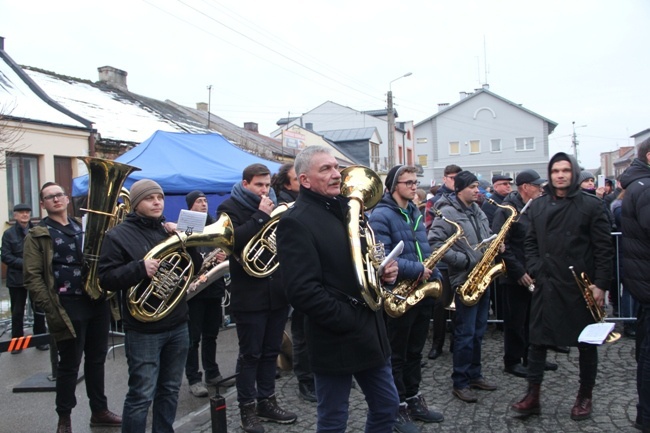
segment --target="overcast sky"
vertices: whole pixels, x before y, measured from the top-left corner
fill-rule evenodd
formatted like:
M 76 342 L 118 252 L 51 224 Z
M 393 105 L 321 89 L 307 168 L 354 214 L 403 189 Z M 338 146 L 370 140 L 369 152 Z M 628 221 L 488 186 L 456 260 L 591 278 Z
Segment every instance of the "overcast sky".
M 260 133 L 269 134 L 281 117 L 297 116 L 329 100 L 361 111 L 386 107 L 386 93 L 391 86 L 400 121 L 420 121 L 437 112 L 437 104 L 458 102 L 461 90 L 469 92 L 487 82 L 493 92 L 559 124 L 550 138 L 551 152 L 572 150 L 573 121 L 579 142 L 579 159 L 586 168 L 599 167 L 599 153 L 634 143 L 629 136 L 650 127 L 650 36 L 650 2 L 646 0 L 536 0 L 405 0 L 398 2 L 355 0 L 296 1 L 292 0 L 196 0 L 28 1 L 0 0 L 0 36 L 5 36 L 5 49 L 16 62 L 79 78 L 97 81 L 97 67 L 108 65 L 127 71 L 129 91 L 194 107 L 196 102 L 208 102 L 211 84 L 211 112 L 241 126 L 248 121 L 259 123 Z M 412 75 L 389 83 L 411 71 Z

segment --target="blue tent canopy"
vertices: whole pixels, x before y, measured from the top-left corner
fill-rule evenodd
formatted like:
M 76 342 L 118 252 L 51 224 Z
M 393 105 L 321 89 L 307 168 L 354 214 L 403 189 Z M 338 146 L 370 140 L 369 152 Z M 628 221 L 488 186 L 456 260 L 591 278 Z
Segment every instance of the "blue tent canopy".
M 279 163 L 261 158 L 241 150 L 219 134 L 194 134 L 157 131 L 148 139 L 114 160 L 142 169 L 130 174 L 125 183 L 127 190 L 136 181 L 142 179 L 152 179 L 159 183 L 166 195 L 165 214 L 168 219 L 175 221 L 181 208 L 186 208 L 184 196 L 192 190 L 201 190 L 207 195 L 211 214 L 219 202 L 226 198 L 235 183 L 241 181 L 243 169 L 249 165 L 259 163 L 266 165 L 273 174 L 281 167 Z M 75 197 L 88 195 L 88 174 L 73 179 L 72 195 Z

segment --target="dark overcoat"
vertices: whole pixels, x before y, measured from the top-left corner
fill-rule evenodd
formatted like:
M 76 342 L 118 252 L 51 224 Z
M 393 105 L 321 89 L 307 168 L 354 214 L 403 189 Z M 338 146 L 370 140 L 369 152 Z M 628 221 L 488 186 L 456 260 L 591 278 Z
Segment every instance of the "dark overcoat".
M 277 239 L 279 258 L 283 272 L 284 285 L 291 305 L 306 315 L 306 334 L 309 356 L 313 371 L 322 374 L 350 374 L 385 365 L 391 351 L 381 310 L 375 311 L 361 304 L 362 298 L 353 263 L 346 223 L 348 200 L 342 197 L 330 198 L 314 193 L 302 187 L 300 193 L 293 207 L 285 212 L 280 220 Z
M 526 264 L 530 274 L 535 281 L 535 290 L 532 298 L 530 322 L 530 343 L 536 345 L 575 346 L 579 335 L 584 327 L 595 322 L 568 266 L 573 266 L 576 273 L 586 272 L 590 280 L 598 287 L 605 290 L 609 287 L 612 276 L 614 252 L 611 239 L 610 225 L 602 209 L 601 199 L 580 190 L 578 180 L 580 169 L 574 158 L 564 153 L 558 153 L 549 162 L 548 178 L 552 179 L 550 167 L 558 160 L 568 160 L 572 165 L 572 184 L 565 198 L 558 198 L 551 179 L 545 189 L 545 194 L 532 202 L 528 212 L 530 222 L 525 241 Z

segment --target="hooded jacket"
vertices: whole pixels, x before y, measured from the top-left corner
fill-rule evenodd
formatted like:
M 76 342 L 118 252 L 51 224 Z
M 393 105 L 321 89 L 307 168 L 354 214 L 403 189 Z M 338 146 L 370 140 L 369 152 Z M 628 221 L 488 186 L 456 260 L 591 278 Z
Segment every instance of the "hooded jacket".
M 650 280 L 647 276 L 648 269 L 650 269 L 650 166 L 637 158 L 621 176 L 621 183 L 626 192 L 623 199 L 621 214 L 623 260 L 622 264 L 625 271 L 624 281 L 625 286 L 636 299 L 645 304 L 650 303 Z
M 582 292 L 568 267 L 573 266 L 577 276 L 584 272 L 596 286 L 604 290 L 608 289 L 612 278 L 614 252 L 609 223 L 603 211 L 601 199 L 581 191 L 579 181 L 579 166 L 573 157 L 564 153 L 559 153 L 551 158 L 548 167 L 548 183 L 542 196 L 533 201 L 527 212 L 530 222 L 524 243 L 527 267 L 530 275 L 536 281 L 532 299 L 530 321 L 530 344 L 545 345 L 574 346 L 581 331 L 595 321 L 587 308 Z M 564 198 L 558 196 L 553 184 L 552 166 L 563 159 L 571 164 L 571 183 Z

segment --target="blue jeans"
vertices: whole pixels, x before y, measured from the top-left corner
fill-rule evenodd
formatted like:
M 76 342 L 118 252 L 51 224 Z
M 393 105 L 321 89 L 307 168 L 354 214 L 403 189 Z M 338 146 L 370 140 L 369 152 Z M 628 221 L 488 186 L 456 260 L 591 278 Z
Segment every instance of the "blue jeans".
M 456 310 L 455 317 L 453 363 L 452 379 L 454 388 L 467 388 L 471 382 L 478 380 L 482 377 L 481 366 L 481 349 L 483 337 L 487 327 L 487 322 L 489 313 L 490 297 L 486 290 L 476 305 L 470 306 L 463 305 L 457 293 L 455 299 Z
M 236 384 L 239 404 L 242 405 L 268 398 L 275 394 L 276 361 L 281 347 L 282 338 L 288 315 L 288 306 L 274 310 L 247 312 L 234 312 L 239 345 L 239 351 L 236 368 L 237 377 Z
M 314 373 L 316 393 L 318 401 L 317 414 L 317 433 L 346 433 L 349 410 L 349 400 L 352 378 L 354 376 L 364 394 L 368 407 L 368 411 L 365 429 L 365 433 L 392 433 L 394 424 L 397 417 L 399 405 L 399 399 L 392 375 L 390 359 L 383 366 L 358 372 L 353 375 L 332 375 Z
M 179 392 L 189 346 L 188 325 L 185 323 L 172 330 L 158 333 L 142 333 L 128 329 L 125 334 L 125 347 L 128 364 L 129 378 L 128 382 L 129 388 L 124 403 L 122 427 L 122 433 L 145 433 L 149 407 L 153 401 L 152 431 L 156 433 L 173 433 L 173 423 L 175 419 Z

